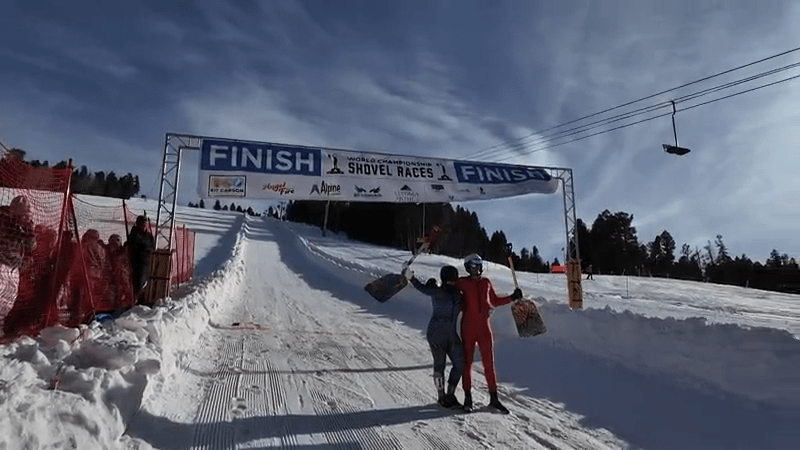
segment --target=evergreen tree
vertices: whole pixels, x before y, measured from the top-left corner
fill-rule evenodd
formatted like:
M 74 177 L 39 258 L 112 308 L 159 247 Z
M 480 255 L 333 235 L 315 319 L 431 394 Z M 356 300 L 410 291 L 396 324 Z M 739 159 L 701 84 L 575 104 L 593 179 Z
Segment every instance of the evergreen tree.
M 631 225 L 634 216 L 623 212 L 613 213 L 605 209 L 597 218 L 592 226 L 589 237 L 592 250 L 591 259 L 594 263 L 594 270 L 607 273 L 634 273 L 636 268 L 645 263 L 646 254 L 639 245 L 635 227 Z
M 722 236 L 718 234 L 715 240 L 715 245 L 717 249 L 717 253 L 715 263 L 719 265 L 728 263 L 732 261 L 731 257 L 729 256 L 727 248 L 723 242 Z
M 647 267 L 651 274 L 658 276 L 668 276 L 674 260 L 674 252 L 676 244 L 669 232 L 665 230 L 661 234 L 656 236 L 654 240 L 648 244 L 648 250 Z

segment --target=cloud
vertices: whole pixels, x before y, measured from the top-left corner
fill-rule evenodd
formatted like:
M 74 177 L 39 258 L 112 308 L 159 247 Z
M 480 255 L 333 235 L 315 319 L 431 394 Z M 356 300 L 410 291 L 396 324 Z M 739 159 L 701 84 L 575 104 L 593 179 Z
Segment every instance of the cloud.
M 731 248 L 753 254 L 768 254 L 765 245 L 799 253 L 790 224 L 799 217 L 796 144 L 800 80 L 692 109 L 683 102 L 676 117 L 679 142 L 693 150 L 683 158 L 667 155 L 660 146 L 674 141 L 670 116 L 560 146 L 536 144 L 552 135 L 551 127 L 785 50 L 790 42 L 800 42 L 800 6 L 794 4 L 616 2 L 459 3 L 432 1 L 393 3 L 258 2 L 252 5 L 215 1 L 193 4 L 103 6 L 93 9 L 83 4 L 49 11 L 0 6 L 0 23 L 21 39 L 0 43 L 0 95 L 5 100 L 0 122 L 4 143 L 26 148 L 34 158 L 54 160 L 66 154 L 85 161 L 100 161 L 114 150 L 122 167 L 140 167 L 153 180 L 159 169 L 164 133 L 173 132 L 403 154 L 473 159 L 573 168 L 578 216 L 590 224 L 603 209 L 633 213 L 641 242 L 667 229 L 678 242 L 703 243 L 721 232 Z M 479 213 L 489 232 L 503 228 L 517 248 L 539 242 L 544 257 L 557 256 L 563 244 L 563 202 L 559 194 L 465 204 Z M 778 61 L 655 97 L 631 108 L 662 102 L 775 67 Z M 525 137 L 523 147 L 498 145 Z M 779 63 L 798 61 L 792 54 Z

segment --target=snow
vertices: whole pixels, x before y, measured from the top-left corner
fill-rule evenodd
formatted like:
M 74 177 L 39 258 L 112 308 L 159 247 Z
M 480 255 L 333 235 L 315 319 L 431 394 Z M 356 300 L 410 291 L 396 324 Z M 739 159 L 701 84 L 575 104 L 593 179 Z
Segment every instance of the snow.
M 509 307 L 497 308 L 492 317 L 500 398 L 513 413 L 506 417 L 484 409 L 488 396 L 480 362 L 473 365 L 477 412 L 467 415 L 436 407 L 430 354 L 423 334 L 430 314 L 430 300 L 409 287 L 382 305 L 364 293 L 363 285 L 378 276 L 397 271 L 408 252 L 360 243 L 305 225 L 221 211 L 178 208 L 177 220 L 197 232 L 195 279 L 152 308 L 137 306 L 116 319 L 73 329 L 55 327 L 0 347 L 0 448 L 334 448 L 695 449 L 787 449 L 800 447 L 800 296 L 686 281 L 599 275 L 584 282 L 585 309 L 576 312 L 567 307 L 565 275 L 517 273 L 522 290 L 539 304 L 549 332 L 533 338 L 517 338 Z M 443 263 L 462 267 L 458 259 L 424 254 L 412 265 L 419 278 L 435 277 Z M 514 289 L 509 268 L 491 264 L 485 272 L 501 295 Z M 130 207 L 155 212 L 156 202 L 133 200 Z

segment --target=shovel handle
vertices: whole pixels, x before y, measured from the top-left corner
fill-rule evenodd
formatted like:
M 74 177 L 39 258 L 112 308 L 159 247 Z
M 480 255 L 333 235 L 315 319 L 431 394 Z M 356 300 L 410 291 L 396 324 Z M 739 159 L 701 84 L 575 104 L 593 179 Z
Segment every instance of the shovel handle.
M 512 275 L 515 287 L 515 288 L 519 288 L 518 282 L 515 271 L 512 257 L 508 255 L 508 261 L 509 265 Z

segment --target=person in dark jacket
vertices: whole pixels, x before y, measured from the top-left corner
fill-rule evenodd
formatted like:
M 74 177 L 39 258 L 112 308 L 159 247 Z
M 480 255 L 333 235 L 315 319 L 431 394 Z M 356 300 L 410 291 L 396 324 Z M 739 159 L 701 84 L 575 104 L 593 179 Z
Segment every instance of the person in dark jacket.
M 432 314 L 427 329 L 426 336 L 430 346 L 433 358 L 434 374 L 434 380 L 438 395 L 438 403 L 445 408 L 463 407 L 454 394 L 462 375 L 464 363 L 463 346 L 457 331 L 457 322 L 461 308 L 461 295 L 454 285 L 455 281 L 458 277 L 458 270 L 452 266 L 445 266 L 440 270 L 441 288 L 437 285 L 435 279 L 430 279 L 425 285 L 414 277 L 414 272 L 407 268 L 403 273 L 417 290 L 431 298 L 432 304 Z M 447 356 L 452 364 L 448 379 L 447 392 L 444 386 L 444 374 Z
M 125 244 L 128 248 L 130 256 L 134 299 L 138 299 L 149 279 L 149 270 L 151 253 L 155 247 L 155 240 L 153 236 L 147 229 L 147 218 L 142 215 L 138 216 Z

